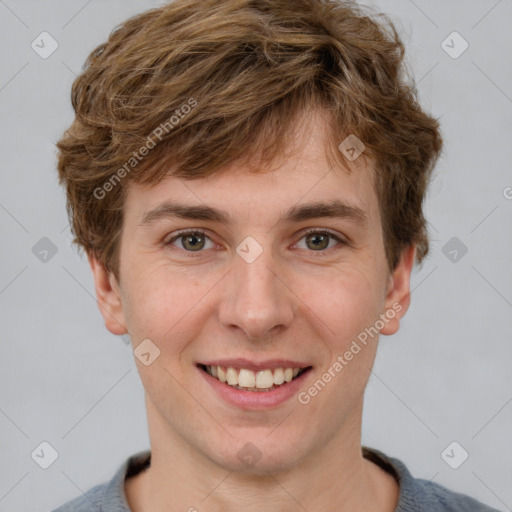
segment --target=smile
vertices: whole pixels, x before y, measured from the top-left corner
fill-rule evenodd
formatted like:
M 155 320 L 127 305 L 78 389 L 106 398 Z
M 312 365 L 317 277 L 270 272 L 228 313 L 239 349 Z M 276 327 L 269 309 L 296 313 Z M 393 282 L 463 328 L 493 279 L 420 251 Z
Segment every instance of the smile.
M 200 364 L 200 367 L 207 373 L 219 381 L 239 390 L 259 392 L 272 390 L 277 388 L 286 383 L 290 382 L 310 368 L 296 368 L 289 367 L 287 368 L 279 367 L 272 369 L 264 369 L 257 371 L 253 371 L 249 369 L 243 368 L 226 367 L 205 365 Z

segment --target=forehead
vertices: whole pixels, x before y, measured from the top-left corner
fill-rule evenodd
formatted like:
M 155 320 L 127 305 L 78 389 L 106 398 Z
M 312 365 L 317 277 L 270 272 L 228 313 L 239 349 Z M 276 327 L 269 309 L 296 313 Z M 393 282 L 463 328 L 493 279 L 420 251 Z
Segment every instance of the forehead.
M 295 206 L 323 202 L 339 202 L 362 212 L 371 221 L 379 220 L 378 203 L 374 188 L 374 167 L 372 159 L 360 157 L 355 162 L 348 162 L 350 172 L 338 166 L 332 167 L 327 156 L 325 126 L 318 118 L 312 118 L 307 129 L 297 135 L 281 160 L 270 167 L 253 172 L 246 166 L 235 163 L 207 177 L 191 180 L 169 176 L 155 186 L 143 186 L 131 183 L 128 188 L 125 206 L 127 221 L 141 223 L 148 213 L 167 202 L 210 207 L 228 212 L 231 223 L 243 222 L 253 216 L 271 221 L 290 211 Z

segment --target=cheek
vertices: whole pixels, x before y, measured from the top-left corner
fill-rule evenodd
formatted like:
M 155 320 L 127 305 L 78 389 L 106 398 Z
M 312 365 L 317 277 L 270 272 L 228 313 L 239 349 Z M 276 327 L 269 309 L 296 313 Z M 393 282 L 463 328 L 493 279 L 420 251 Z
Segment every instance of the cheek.
M 128 330 L 140 339 L 147 338 L 154 340 L 158 343 L 166 343 L 170 339 L 177 336 L 180 331 L 184 329 L 190 332 L 190 326 L 193 321 L 195 308 L 205 293 L 205 289 L 196 279 L 192 280 L 178 272 L 171 275 L 167 272 L 155 272 L 140 274 L 137 280 L 132 281 L 129 292 L 125 296 L 123 304 Z
M 341 351 L 352 342 L 362 330 L 374 323 L 379 314 L 382 300 L 380 289 L 375 278 L 360 270 L 353 270 L 338 273 L 337 277 L 332 275 L 328 279 L 317 281 L 316 286 L 310 289 L 305 297 L 304 302 L 310 311 L 308 316 L 316 315 L 323 327 L 327 340 L 331 340 L 329 344 L 331 350 Z

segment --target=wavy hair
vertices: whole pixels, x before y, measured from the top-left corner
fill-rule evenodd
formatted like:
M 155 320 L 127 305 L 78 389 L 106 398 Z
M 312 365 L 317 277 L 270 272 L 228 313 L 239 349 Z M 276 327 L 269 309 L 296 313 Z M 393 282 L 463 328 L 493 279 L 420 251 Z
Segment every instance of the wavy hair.
M 417 264 L 426 256 L 429 247 L 423 204 L 429 179 L 443 146 L 437 120 L 421 110 L 414 83 L 407 83 L 403 44 L 391 20 L 349 1 L 335 0 L 178 0 L 130 18 L 113 29 L 107 41 L 93 49 L 73 84 L 71 98 L 76 117 L 57 144 L 59 183 L 66 188 L 68 214 L 75 244 L 93 254 L 119 280 L 119 246 L 125 196 L 129 183 L 156 185 L 167 176 L 194 179 L 204 178 L 235 162 L 247 162 L 259 156 L 255 170 L 283 154 L 298 114 L 312 108 L 321 108 L 329 128 L 326 142 L 329 158 L 346 167 L 348 161 L 338 147 L 346 135 L 353 134 L 365 144 L 364 156 L 375 160 L 375 188 L 379 201 L 386 256 L 390 270 L 396 267 L 403 247 L 415 244 Z

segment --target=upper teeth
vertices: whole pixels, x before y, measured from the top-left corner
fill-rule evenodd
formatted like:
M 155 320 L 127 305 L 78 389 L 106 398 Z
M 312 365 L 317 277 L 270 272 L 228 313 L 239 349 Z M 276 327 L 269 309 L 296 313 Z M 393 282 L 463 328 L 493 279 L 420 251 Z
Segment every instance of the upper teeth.
M 275 385 L 281 385 L 284 381 L 289 382 L 298 375 L 300 368 L 283 368 L 267 369 L 254 372 L 248 369 L 236 369 L 232 367 L 224 368 L 217 366 L 206 366 L 207 372 L 220 381 L 225 382 L 232 386 L 238 386 L 248 388 L 268 389 Z

